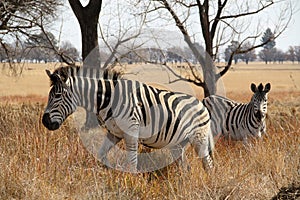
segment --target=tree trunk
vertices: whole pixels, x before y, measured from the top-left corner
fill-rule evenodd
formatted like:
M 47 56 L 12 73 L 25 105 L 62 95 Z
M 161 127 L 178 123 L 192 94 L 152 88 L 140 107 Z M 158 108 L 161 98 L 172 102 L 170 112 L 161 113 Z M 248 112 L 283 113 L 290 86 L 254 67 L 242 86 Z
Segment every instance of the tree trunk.
M 99 15 L 101 10 L 102 0 L 90 0 L 88 4 L 84 8 L 79 0 L 69 0 L 72 9 L 80 25 L 82 41 L 82 54 L 83 66 L 90 67 L 100 67 L 101 62 L 100 61 L 100 54 L 98 44 L 98 34 L 97 30 Z M 86 119 L 85 128 L 88 129 L 95 127 L 98 125 L 97 119 L 94 113 L 86 112 Z
M 213 38 L 214 32 L 211 32 L 210 27 L 211 27 L 208 14 L 209 12 L 209 2 L 210 1 L 206 0 L 203 2 L 203 6 L 199 1 L 198 4 L 200 21 L 201 25 L 202 33 L 205 43 L 206 50 L 204 58 L 205 59 L 205 63 L 206 64 L 202 65 L 203 70 L 204 86 L 204 97 L 208 97 L 208 96 L 216 94 L 216 87 L 217 83 L 216 72 L 213 59 Z
M 217 83 L 216 74 L 216 70 L 211 57 L 208 53 L 206 53 L 205 58 L 205 64 L 203 67 L 204 85 L 204 97 L 208 97 L 208 96 L 216 94 L 216 87 Z
M 100 68 L 101 66 L 100 55 L 98 43 L 97 24 L 98 26 L 98 17 L 94 16 L 94 18 L 88 19 L 84 18 L 84 20 L 82 20 L 80 24 L 82 36 L 82 49 L 83 67 Z M 98 121 L 94 113 L 86 111 L 86 117 L 85 128 L 88 130 L 92 128 L 94 128 L 98 126 Z
M 97 30 L 98 20 L 98 16 L 93 16 L 93 18 L 88 19 L 84 18 L 84 19 L 80 21 L 81 32 L 82 36 L 82 56 L 84 64 L 84 66 L 95 67 L 100 67 L 100 55 L 98 43 L 98 35 Z
M 80 25 L 81 30 L 82 42 L 82 59 L 84 60 L 88 57 L 89 53 L 95 49 L 96 48 L 98 48 L 98 35 L 97 28 L 99 16 L 101 10 L 102 0 L 90 0 L 88 6 L 87 4 L 84 8 L 82 5 L 79 0 L 69 0 L 69 2 L 74 13 Z M 95 52 L 99 54 L 98 58 L 100 55 L 99 51 Z

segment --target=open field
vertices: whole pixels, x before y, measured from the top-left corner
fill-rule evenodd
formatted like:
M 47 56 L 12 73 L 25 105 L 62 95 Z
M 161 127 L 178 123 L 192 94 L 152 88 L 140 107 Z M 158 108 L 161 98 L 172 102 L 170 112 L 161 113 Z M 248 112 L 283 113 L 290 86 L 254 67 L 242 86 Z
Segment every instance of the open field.
M 215 148 L 215 169 L 208 175 L 203 171 L 201 162 L 190 148 L 187 152 L 187 157 L 192 169 L 188 172 L 183 171 L 174 164 L 156 174 L 140 174 L 134 175 L 113 170 L 107 169 L 90 154 L 85 148 L 70 120 L 65 123 L 59 130 L 52 132 L 43 127 L 41 123 L 41 118 L 45 105 L 49 88 L 49 81 L 43 69 L 54 69 L 51 64 L 42 66 L 36 65 L 25 66 L 25 70 L 21 77 L 9 77 L 0 72 L 0 199 L 269 199 L 279 192 L 279 188 L 292 185 L 300 189 L 300 65 L 293 64 L 266 66 L 260 64 L 247 66 L 243 65 L 234 66 L 232 70 L 224 77 L 224 83 L 228 97 L 236 100 L 246 102 L 251 98 L 250 83 L 271 82 L 272 88 L 269 96 L 268 119 L 267 117 L 268 134 L 260 140 L 253 141 L 251 146 L 245 146 L 239 142 L 218 141 Z M 153 83 L 157 82 L 173 89 L 186 91 L 187 86 L 180 82 L 170 86 L 164 84 L 169 80 L 162 76 L 165 70 L 157 69 L 151 72 L 151 77 L 145 75 L 136 68 L 127 67 L 130 73 L 125 76 L 139 76 L 135 79 Z M 193 86 L 189 86 L 191 93 L 201 96 Z
M 226 74 L 222 80 L 223 84 L 221 84 L 220 90 L 225 90 L 225 92 L 229 94 L 232 92 L 245 92 L 250 94 L 250 84 L 253 82 L 257 84 L 270 82 L 272 86 L 272 92 L 282 92 L 280 91 L 295 92 L 300 91 L 300 64 L 281 64 L 267 65 L 260 63 L 252 63 L 248 65 L 243 64 L 233 65 L 232 69 Z M 0 96 L 24 96 L 28 95 L 47 96 L 49 89 L 49 81 L 44 69 L 54 70 L 59 64 L 50 64 L 25 64 L 23 74 L 19 77 L 8 77 L 5 73 L 0 71 Z M 149 65 L 144 64 L 139 67 L 135 65 L 131 66 L 124 66 L 126 72 L 124 77 L 148 83 L 158 83 L 170 89 L 189 93 L 201 97 L 202 95 L 202 90 L 185 82 L 180 81 L 170 84 L 168 83 L 176 78 L 164 68 L 148 64 Z M 0 69 L 2 69 L 1 64 L 0 65 Z

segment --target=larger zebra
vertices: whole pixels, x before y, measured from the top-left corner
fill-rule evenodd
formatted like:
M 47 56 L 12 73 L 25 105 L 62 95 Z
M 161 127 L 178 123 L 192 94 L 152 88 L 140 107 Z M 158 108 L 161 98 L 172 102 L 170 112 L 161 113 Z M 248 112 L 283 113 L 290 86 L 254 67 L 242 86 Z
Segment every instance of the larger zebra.
M 251 89 L 254 94 L 253 95 L 250 102 L 245 104 L 235 102 L 227 98 L 215 95 L 210 96 L 203 99 L 203 103 L 209 111 L 211 116 L 211 124 L 212 132 L 216 140 L 219 136 L 233 140 L 241 140 L 247 143 L 247 137 L 261 137 L 266 131 L 266 120 L 265 122 L 267 111 L 267 97 L 271 87 L 270 83 L 266 83 L 265 87 L 261 84 L 257 87 L 253 82 L 251 85 Z
M 104 123 L 108 131 L 107 136 L 104 140 L 99 152 L 102 161 L 106 161 L 106 155 L 112 147 L 116 145 L 121 139 L 124 139 L 127 153 L 127 168 L 122 170 L 133 172 L 137 172 L 137 158 L 138 142 L 148 147 L 160 149 L 163 148 L 171 148 L 177 146 L 184 146 L 189 141 L 198 155 L 202 160 L 204 168 L 208 169 L 213 167 L 213 163 L 211 153 L 213 145 L 213 138 L 210 129 L 210 116 L 208 111 L 199 100 L 192 96 L 185 94 L 158 89 L 134 80 L 116 79 L 109 79 L 99 76 L 100 70 L 70 66 L 59 68 L 52 73 L 46 70 L 51 82 L 52 87 L 49 93 L 48 104 L 43 115 L 42 120 L 44 126 L 51 130 L 57 130 L 66 118 L 76 110 L 77 106 L 83 107 L 87 110 L 96 114 L 100 122 Z

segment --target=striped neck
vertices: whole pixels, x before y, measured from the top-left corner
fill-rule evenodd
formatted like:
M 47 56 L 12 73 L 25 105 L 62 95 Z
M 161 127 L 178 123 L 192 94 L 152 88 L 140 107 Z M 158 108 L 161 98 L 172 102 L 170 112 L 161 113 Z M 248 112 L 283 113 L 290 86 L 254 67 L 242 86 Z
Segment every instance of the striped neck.
M 255 113 L 255 109 L 254 104 L 255 103 L 251 102 L 247 104 L 248 113 L 247 116 L 248 120 L 244 120 L 245 122 L 249 122 L 251 126 L 252 127 L 256 129 L 258 129 L 260 125 L 262 120 L 261 119 L 258 115 L 257 117 L 257 113 Z
M 70 77 L 70 87 L 73 92 L 75 97 L 77 100 L 77 106 L 85 108 L 86 110 L 90 112 L 97 113 L 97 95 L 98 87 L 97 83 L 98 81 L 99 80 L 90 78 L 79 76 L 73 76 L 75 77 Z

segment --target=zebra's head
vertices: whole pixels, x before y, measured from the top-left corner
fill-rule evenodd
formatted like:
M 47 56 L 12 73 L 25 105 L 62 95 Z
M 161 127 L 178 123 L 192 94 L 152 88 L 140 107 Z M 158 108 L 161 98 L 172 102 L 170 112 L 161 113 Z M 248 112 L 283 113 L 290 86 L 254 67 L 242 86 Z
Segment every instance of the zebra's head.
M 270 92 L 271 87 L 270 83 L 266 83 L 265 88 L 262 83 L 257 87 L 253 82 L 251 85 L 251 89 L 254 94 L 251 100 L 254 106 L 254 112 L 256 117 L 260 122 L 266 116 L 267 112 L 267 97 L 269 90 Z
M 68 84 L 68 74 L 66 70 L 62 68 L 56 70 L 53 74 L 48 70 L 45 71 L 49 77 L 51 81 L 51 87 L 48 98 L 48 103 L 43 115 L 42 120 L 43 125 L 50 130 L 55 130 L 59 128 L 66 118 L 76 110 L 77 102 L 75 97 Z

